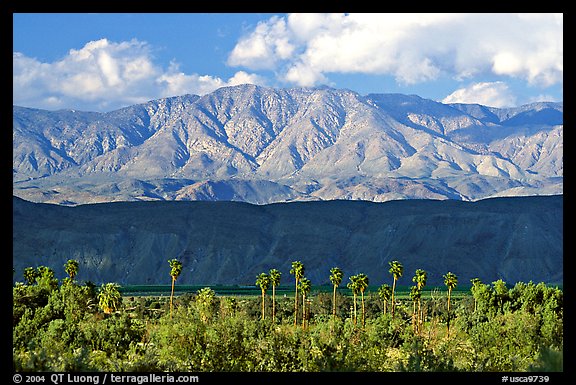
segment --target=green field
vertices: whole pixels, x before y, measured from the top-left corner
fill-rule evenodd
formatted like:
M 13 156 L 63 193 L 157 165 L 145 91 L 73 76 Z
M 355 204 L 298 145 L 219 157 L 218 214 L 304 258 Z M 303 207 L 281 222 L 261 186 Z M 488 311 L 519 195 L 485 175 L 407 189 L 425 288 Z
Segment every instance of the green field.
M 261 292 L 260 288 L 256 286 L 244 285 L 177 285 L 175 287 L 175 295 L 180 295 L 189 293 L 193 294 L 205 287 L 210 287 L 218 296 L 260 296 Z M 171 285 L 126 285 L 119 288 L 120 293 L 124 296 L 169 296 L 171 291 Z M 423 289 L 423 298 L 428 298 L 435 295 L 445 295 L 447 291 L 446 287 L 429 287 Z M 289 297 L 294 295 L 294 285 L 281 285 L 276 288 L 276 295 L 280 297 L 285 296 Z M 465 285 L 455 288 L 452 292 L 452 297 L 456 298 L 471 295 L 470 289 L 470 285 Z M 311 295 L 322 293 L 332 293 L 334 287 L 327 285 L 319 285 L 311 287 Z M 396 289 L 396 294 L 397 298 L 409 298 L 410 286 L 403 286 L 399 285 Z M 351 290 L 345 287 L 338 287 L 337 292 L 343 295 L 352 296 Z M 376 294 L 379 286 L 369 286 L 364 295 Z M 267 295 L 271 295 L 272 289 L 267 290 Z

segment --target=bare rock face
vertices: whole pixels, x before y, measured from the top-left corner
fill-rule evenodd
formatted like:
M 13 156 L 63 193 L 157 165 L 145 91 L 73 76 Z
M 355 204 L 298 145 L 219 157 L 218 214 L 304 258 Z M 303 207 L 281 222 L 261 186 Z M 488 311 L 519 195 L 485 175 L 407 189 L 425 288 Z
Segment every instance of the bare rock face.
M 106 113 L 37 110 L 13 106 L 13 195 L 32 201 L 71 205 L 100 202 L 147 200 L 232 200 L 260 204 L 276 202 L 345 199 L 380 201 L 409 198 L 452 199 L 471 201 L 489 197 L 563 193 L 563 103 L 537 103 L 516 108 L 500 109 L 477 105 L 439 103 L 412 95 L 378 94 L 363 96 L 348 90 L 321 88 L 274 89 L 249 85 L 220 88 L 205 96 L 187 95 L 157 100 Z
M 391 283 L 388 261 L 399 260 L 405 267 L 399 285 L 410 285 L 415 270 L 420 268 L 428 271 L 428 285 L 443 285 L 442 275 L 449 271 L 455 273 L 463 286 L 476 277 L 487 283 L 500 279 L 512 284 L 519 281 L 546 282 L 556 284 L 563 282 L 563 196 L 543 196 L 494 198 L 472 202 L 450 200 L 404 200 L 379 203 L 359 201 L 300 202 L 254 205 L 241 202 L 161 202 L 123 202 L 81 205 L 73 207 L 28 202 L 15 197 L 13 201 L 13 250 L 14 280 L 21 281 L 24 267 L 45 265 L 54 269 L 58 278 L 66 277 L 63 266 L 69 258 L 80 262 L 78 281 L 90 280 L 96 283 L 115 282 L 122 284 L 170 284 L 168 259 L 179 258 L 185 267 L 177 282 L 183 284 L 227 284 L 253 285 L 256 275 L 276 267 L 283 273 L 282 285 L 292 280 L 289 271 L 293 260 L 304 262 L 307 277 L 316 285 L 329 283 L 330 267 L 339 266 L 346 277 L 363 272 L 369 276 L 371 284 Z

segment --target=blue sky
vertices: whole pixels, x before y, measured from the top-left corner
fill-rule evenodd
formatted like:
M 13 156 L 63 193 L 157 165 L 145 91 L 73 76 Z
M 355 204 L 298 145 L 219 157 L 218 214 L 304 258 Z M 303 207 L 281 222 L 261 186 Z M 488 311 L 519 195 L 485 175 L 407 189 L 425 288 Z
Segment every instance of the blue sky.
M 477 103 L 497 107 L 515 106 L 536 101 L 563 101 L 563 14 L 415 14 L 344 14 L 170 13 L 104 14 L 82 13 L 14 13 L 13 18 L 13 102 L 17 105 L 53 110 L 68 109 L 107 111 L 153 99 L 189 93 L 203 95 L 223 86 L 250 83 L 273 87 L 302 87 L 326 85 L 336 88 L 347 88 L 364 95 L 371 93 L 405 93 L 444 102 Z

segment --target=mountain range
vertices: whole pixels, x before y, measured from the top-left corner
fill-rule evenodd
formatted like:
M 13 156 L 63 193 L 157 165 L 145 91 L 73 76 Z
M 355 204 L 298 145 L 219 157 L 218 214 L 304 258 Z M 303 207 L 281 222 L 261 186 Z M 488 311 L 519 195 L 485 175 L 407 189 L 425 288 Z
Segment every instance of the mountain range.
M 210 285 L 254 285 L 257 274 L 276 268 L 282 272 L 281 284 L 290 285 L 295 277 L 289 274 L 292 261 L 300 260 L 305 265 L 305 274 L 314 285 L 329 284 L 330 269 L 338 265 L 344 272 L 343 286 L 351 274 L 366 273 L 372 286 L 392 282 L 388 263 L 396 259 L 404 265 L 404 273 L 397 284 L 410 286 L 416 269 L 428 271 L 428 286 L 443 286 L 443 275 L 450 271 L 457 275 L 459 286 L 470 285 L 470 279 L 479 278 L 487 284 L 501 278 L 509 284 L 528 281 L 563 284 L 563 195 L 493 198 L 470 202 L 451 200 L 423 200 L 417 199 L 377 202 L 339 200 L 298 202 L 255 205 L 243 202 L 181 201 L 117 202 L 68 206 L 31 202 L 13 197 L 13 254 L 14 280 L 23 281 L 23 268 L 44 265 L 52 268 L 58 278 L 67 277 L 63 266 L 69 258 L 79 261 L 78 282 L 89 280 L 97 284 L 112 282 L 122 284 L 171 284 L 169 259 L 178 258 L 184 265 L 177 284 Z
M 563 194 L 563 103 L 541 102 L 513 108 L 496 108 L 475 104 L 444 104 L 414 95 L 382 94 L 359 95 L 353 91 L 326 87 L 285 89 L 242 85 L 222 88 L 204 96 L 186 95 L 155 100 L 104 113 L 68 110 L 52 111 L 13 106 L 13 195 L 29 201 L 73 205 L 99 202 L 185 200 L 238 201 L 256 204 L 324 200 L 360 200 L 378 202 L 402 199 L 445 199 L 471 201 L 500 196 L 545 195 Z

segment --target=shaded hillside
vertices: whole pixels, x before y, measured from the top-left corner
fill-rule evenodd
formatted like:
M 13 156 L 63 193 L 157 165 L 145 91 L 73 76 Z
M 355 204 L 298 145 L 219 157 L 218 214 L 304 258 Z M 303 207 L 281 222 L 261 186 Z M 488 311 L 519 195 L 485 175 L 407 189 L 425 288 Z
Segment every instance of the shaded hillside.
M 478 277 L 487 283 L 501 278 L 507 282 L 528 281 L 558 283 L 563 282 L 563 200 L 561 196 L 495 198 L 475 202 L 420 200 L 407 200 L 378 203 L 359 201 L 331 201 L 282 203 L 260 206 L 237 202 L 193 202 L 187 201 L 159 202 L 118 202 L 68 207 L 35 203 L 13 197 L 13 262 L 16 273 L 13 279 L 22 281 L 22 270 L 28 266 L 46 265 L 54 269 L 58 277 L 64 277 L 63 264 L 72 257 L 80 262 L 78 281 L 90 280 L 96 283 L 115 282 L 122 284 L 170 284 L 168 259 L 179 258 L 185 267 L 177 283 L 184 284 L 230 284 L 253 285 L 257 274 L 276 268 L 282 272 L 282 285 L 294 281 L 289 272 L 292 260 L 302 261 L 313 284 L 329 284 L 329 269 L 338 265 L 344 272 L 344 283 L 353 274 L 364 272 L 369 276 L 371 284 L 391 283 L 388 261 L 400 260 L 406 269 L 399 285 L 409 285 L 416 269 L 421 268 L 428 272 L 428 285 L 442 285 L 442 275 L 449 271 L 456 273 L 461 284 L 469 284 L 470 278 Z

